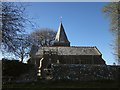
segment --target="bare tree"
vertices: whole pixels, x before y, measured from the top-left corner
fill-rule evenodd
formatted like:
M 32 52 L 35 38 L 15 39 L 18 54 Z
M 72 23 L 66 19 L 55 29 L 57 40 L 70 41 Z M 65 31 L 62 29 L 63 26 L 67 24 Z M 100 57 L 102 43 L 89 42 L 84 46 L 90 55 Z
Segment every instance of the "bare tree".
M 0 42 L 2 49 L 7 51 L 8 52 L 14 52 L 17 47 L 16 42 L 16 40 L 18 33 L 24 32 L 24 27 L 26 23 L 26 18 L 24 16 L 24 12 L 25 8 L 19 5 L 15 5 L 15 3 L 7 2 L 2 2 L 2 6 L 1 10 L 2 9 L 0 13 L 0 22 L 2 25 L 0 26 L 2 26 L 0 30 L 0 32 L 2 36 L 2 42 Z
M 53 42 L 55 38 L 56 32 L 54 30 L 47 28 L 41 28 L 43 29 L 39 29 L 31 33 L 31 36 L 30 34 L 32 42 L 37 46 L 39 45 L 40 46 L 52 46 Z
M 103 7 L 102 11 L 104 12 L 102 13 L 106 13 L 105 14 L 110 20 L 110 30 L 115 37 L 115 41 L 113 47 L 113 48 L 115 51 L 114 55 L 116 55 L 119 63 L 120 61 L 120 2 L 111 2 L 109 3 Z
M 21 59 L 21 62 L 23 62 L 24 58 L 27 57 L 28 57 L 31 45 L 31 42 L 29 41 L 30 39 L 29 40 L 29 35 L 25 34 L 21 34 L 20 36 L 19 34 L 16 40 L 17 49 L 16 47 L 14 54 L 13 52 L 13 54 L 17 57 Z

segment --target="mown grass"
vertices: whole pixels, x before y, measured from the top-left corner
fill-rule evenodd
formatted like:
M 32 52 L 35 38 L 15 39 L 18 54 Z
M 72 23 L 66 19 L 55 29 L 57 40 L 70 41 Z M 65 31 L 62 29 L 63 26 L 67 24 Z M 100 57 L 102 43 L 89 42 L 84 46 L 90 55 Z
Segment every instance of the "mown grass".
M 18 89 L 23 90 L 45 90 L 43 89 L 47 90 L 52 89 L 69 88 L 111 88 L 115 89 L 113 88 L 117 89 L 115 90 L 120 89 L 120 84 L 116 81 L 109 80 L 105 81 L 86 81 L 82 82 L 78 81 L 46 81 L 40 80 L 40 81 L 28 83 L 12 83 L 4 84 L 3 86 L 3 90 L 5 89 L 9 90 L 8 89 L 20 90 Z

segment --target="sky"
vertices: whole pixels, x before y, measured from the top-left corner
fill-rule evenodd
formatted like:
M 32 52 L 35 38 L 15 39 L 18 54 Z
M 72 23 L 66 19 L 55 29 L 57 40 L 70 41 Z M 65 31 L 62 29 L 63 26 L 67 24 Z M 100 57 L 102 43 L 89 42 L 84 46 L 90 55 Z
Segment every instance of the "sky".
M 109 26 L 110 22 L 109 20 L 101 10 L 107 3 L 108 2 L 70 2 L 72 3 L 68 2 L 47 2 L 41 3 L 43 2 L 31 2 L 25 3 L 24 1 L 24 5 L 26 5 L 26 13 L 32 20 L 35 24 L 35 28 L 30 28 L 32 27 L 27 28 L 27 32 L 29 33 L 35 30 L 35 29 L 44 28 L 50 28 L 56 31 L 57 31 L 59 25 L 61 20 L 62 20 L 63 25 L 68 38 L 71 43 L 71 46 L 95 46 L 99 49 L 102 54 L 103 59 L 106 61 L 106 64 L 113 64 L 113 62 L 115 62 L 117 63 L 115 59 L 115 56 L 113 55 L 114 51 L 110 45 L 111 44 L 113 43 L 114 38 L 110 31 L 109 30 Z M 59 18 L 62 17 L 62 19 Z
M 44 0 L 44 2 L 118 2 L 120 0 Z M 8 2 L 43 2 L 43 0 L 0 0 L 5 2 L 7 1 Z
M 113 55 L 114 51 L 110 45 L 111 44 L 113 43 L 114 38 L 110 31 L 109 30 L 109 24 L 110 24 L 109 20 L 101 10 L 108 2 L 53 2 L 22 2 L 23 5 L 27 7 L 26 8 L 25 15 L 28 15 L 28 19 L 29 18 L 35 23 L 35 27 L 34 28 L 29 26 L 27 26 L 26 31 L 28 33 L 30 33 L 35 30 L 41 28 L 50 28 L 56 31 L 57 31 L 59 25 L 61 20 L 68 38 L 71 43 L 71 46 L 96 46 L 102 54 L 103 59 L 106 61 L 106 64 L 111 65 L 115 62 L 117 63 L 115 59 L 115 56 Z M 62 19 L 59 18 L 62 17 Z

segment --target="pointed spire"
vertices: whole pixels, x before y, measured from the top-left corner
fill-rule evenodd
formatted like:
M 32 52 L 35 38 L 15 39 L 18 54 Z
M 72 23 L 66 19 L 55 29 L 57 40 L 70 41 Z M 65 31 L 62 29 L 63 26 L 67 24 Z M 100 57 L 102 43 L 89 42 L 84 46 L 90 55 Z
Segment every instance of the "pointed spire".
M 64 30 L 64 28 L 62 24 L 62 22 L 60 22 L 60 23 L 57 34 L 56 33 L 55 41 L 54 45 L 57 46 L 70 46 L 70 42 L 69 42 L 66 34 Z

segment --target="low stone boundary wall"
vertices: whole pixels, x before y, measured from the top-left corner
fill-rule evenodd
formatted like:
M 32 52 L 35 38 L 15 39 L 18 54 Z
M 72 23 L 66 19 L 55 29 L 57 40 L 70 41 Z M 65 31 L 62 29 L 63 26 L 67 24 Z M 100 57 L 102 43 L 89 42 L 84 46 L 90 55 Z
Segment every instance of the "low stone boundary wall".
M 14 60 L 9 61 L 11 60 L 2 60 L 2 84 L 16 82 L 16 83 L 27 82 L 37 81 L 37 67 L 35 65 L 22 63 L 18 61 Z
M 91 65 L 73 64 L 70 65 L 66 64 L 52 64 L 52 72 L 53 80 L 72 80 L 85 81 L 100 80 L 116 80 L 120 79 L 119 76 L 120 78 L 120 66 L 116 66 L 104 65 Z

